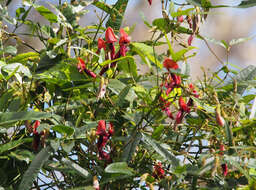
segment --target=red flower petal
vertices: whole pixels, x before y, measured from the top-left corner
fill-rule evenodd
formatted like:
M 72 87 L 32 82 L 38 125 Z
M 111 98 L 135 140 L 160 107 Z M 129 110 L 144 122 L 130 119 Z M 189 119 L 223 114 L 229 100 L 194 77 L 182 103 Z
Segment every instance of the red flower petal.
M 188 44 L 190 47 L 194 38 L 194 35 L 193 34 L 189 36 L 188 40 Z
M 148 0 L 148 3 L 151 5 L 152 4 L 152 0 Z
M 169 58 L 168 58 L 164 60 L 163 65 L 166 69 L 178 69 L 179 67 L 177 63 L 171 59 Z
M 184 21 L 183 15 L 177 17 L 177 21 L 181 23 Z
M 96 135 L 107 135 L 106 130 L 106 124 L 105 120 L 100 120 L 98 123 L 97 132 L 96 130 Z
M 78 58 L 78 62 L 77 67 L 79 71 L 80 72 L 81 72 L 86 68 L 84 60 L 79 57 Z
M 126 44 L 130 43 L 131 37 L 129 36 L 128 35 L 123 29 L 120 29 L 120 33 L 121 35 L 119 40 L 119 44 L 120 46 Z
M 179 105 L 181 110 L 185 112 L 189 112 L 190 110 L 188 106 L 185 102 L 183 98 L 180 96 L 179 101 Z
M 183 116 L 183 111 L 179 110 L 176 116 L 176 120 L 175 118 L 176 124 L 180 124 L 182 122 Z
M 98 51 L 100 51 L 100 49 L 104 48 L 105 51 L 106 49 L 106 45 L 104 40 L 100 38 L 98 40 Z
M 117 39 L 112 28 L 110 27 L 109 26 L 106 30 L 105 34 L 105 38 L 107 43 L 112 43 L 117 42 Z
M 228 168 L 227 164 L 223 164 L 221 165 L 224 177 L 226 177 L 228 173 Z
M 40 124 L 40 121 L 36 120 L 33 126 L 33 134 L 37 135 L 38 134 L 37 129 Z
M 108 129 L 109 136 L 113 136 L 114 132 L 114 127 L 112 123 L 109 123 L 109 131 Z
M 93 72 L 85 68 L 84 70 L 86 74 L 94 78 L 96 78 L 96 74 Z
M 159 161 L 158 163 L 154 165 L 154 169 L 153 176 L 161 179 L 164 178 L 165 174 L 165 172 L 163 168 L 162 169 L 162 165 Z

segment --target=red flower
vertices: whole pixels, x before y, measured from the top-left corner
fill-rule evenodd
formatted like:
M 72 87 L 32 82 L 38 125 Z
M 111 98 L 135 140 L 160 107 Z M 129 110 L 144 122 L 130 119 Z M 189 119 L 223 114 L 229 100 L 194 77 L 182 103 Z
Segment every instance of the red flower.
M 152 0 L 148 0 L 148 3 L 151 5 L 152 4 Z
M 109 136 L 112 136 L 114 133 L 114 127 L 112 123 L 109 123 L 109 129 L 108 130 Z
M 162 169 L 162 165 L 159 161 L 158 163 L 154 165 L 154 168 L 153 177 L 162 179 L 163 178 L 165 177 L 165 172 L 163 168 Z
M 86 74 L 94 78 L 96 78 L 96 74 L 86 68 L 86 66 L 84 60 L 78 57 L 78 62 L 77 67 L 79 71 L 80 72 L 84 71 Z
M 182 122 L 183 116 L 183 111 L 179 110 L 177 114 L 175 119 L 176 123 L 176 124 L 180 124 Z
M 188 44 L 190 47 L 194 38 L 194 36 L 195 35 L 191 34 L 188 39 Z
M 81 72 L 86 68 L 85 63 L 79 56 L 78 58 L 78 62 L 77 67 L 79 71 L 80 72 Z
M 93 78 L 96 78 L 97 77 L 95 73 L 87 69 L 83 70 L 85 71 L 85 73 Z
M 113 43 L 117 42 L 117 39 L 112 28 L 110 27 L 109 26 L 106 30 L 105 34 L 105 38 L 107 43 Z
M 181 77 L 177 75 L 172 73 L 171 75 L 172 79 L 177 87 L 179 85 L 181 84 Z
M 40 124 L 40 121 L 36 120 L 33 127 L 33 134 L 36 135 L 38 134 L 37 129 Z
M 225 148 L 223 144 L 220 144 L 220 153 L 219 153 L 222 157 L 224 154 Z
M 96 135 L 107 135 L 106 130 L 106 124 L 105 120 L 100 120 L 98 123 L 97 132 L 96 130 Z
M 106 45 L 104 40 L 100 38 L 98 40 L 98 49 L 97 53 L 99 53 L 102 48 L 106 51 Z
M 170 58 L 166 58 L 163 63 L 163 65 L 166 69 L 170 70 L 168 69 L 178 69 L 179 67 L 177 63 L 171 59 Z
M 171 112 L 169 107 L 166 107 L 168 108 L 164 108 L 166 109 L 164 110 L 166 114 L 170 119 L 174 119 L 174 118 Z
M 121 46 L 127 44 L 129 44 L 131 39 L 130 35 L 129 37 L 128 34 L 122 29 L 120 29 L 120 33 L 121 35 L 119 41 L 119 45 Z
M 102 149 L 106 146 L 106 145 L 109 139 L 114 133 L 114 128 L 112 123 L 109 124 L 108 133 L 106 130 L 106 124 L 105 120 L 100 120 L 98 123 L 97 132 L 96 130 L 96 135 L 99 135 L 99 140 L 98 138 L 97 146 L 99 154 L 99 158 L 105 160 L 107 164 L 108 163 L 111 163 L 112 161 L 109 154 Z
M 180 96 L 179 101 L 179 105 L 181 110 L 185 112 L 190 112 L 190 108 L 188 106 L 185 102 L 183 98 Z
M 228 167 L 226 163 L 221 165 L 224 177 L 226 177 L 228 173 Z
M 177 17 L 177 21 L 181 23 L 184 21 L 183 15 Z
M 225 120 L 224 119 L 219 112 L 216 112 L 216 120 L 219 126 L 224 127 L 225 123 Z

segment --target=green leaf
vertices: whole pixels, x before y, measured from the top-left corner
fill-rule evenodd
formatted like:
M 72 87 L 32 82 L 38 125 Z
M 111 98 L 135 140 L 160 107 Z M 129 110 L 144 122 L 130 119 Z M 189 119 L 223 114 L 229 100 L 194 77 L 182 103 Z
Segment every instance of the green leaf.
M 16 150 L 15 152 L 11 152 L 9 155 L 12 157 L 17 159 L 21 161 L 24 161 L 28 164 L 33 160 L 35 156 L 34 155 L 31 151 L 25 150 Z
M 191 50 L 197 48 L 195 47 L 189 46 L 191 47 L 185 48 L 183 49 L 177 52 L 176 52 L 172 55 L 172 59 L 176 62 L 184 59 L 184 57 L 185 53 L 186 53 Z
M 16 17 L 19 18 L 21 14 L 25 12 L 26 11 L 23 7 L 19 7 L 21 8 L 16 9 Z
M 15 70 L 15 73 L 21 73 L 28 77 L 30 77 L 33 75 L 30 72 L 29 68 L 28 68 L 20 63 L 10 63 L 12 64 L 8 64 L 2 67 L 3 70 L 9 73 L 13 73 Z
M 211 106 L 206 104 L 197 98 L 193 97 L 191 97 L 193 100 L 194 101 L 197 103 L 198 109 L 204 109 L 206 112 L 211 113 L 215 113 L 215 108 Z
M 50 155 L 51 149 L 48 145 L 47 147 L 41 150 L 35 157 L 23 176 L 20 184 L 18 190 L 22 190 L 29 189 L 31 188 L 34 180 L 37 176 L 39 172 L 45 161 L 47 161 Z
M 124 150 L 122 156 L 122 161 L 124 161 L 129 162 L 132 158 L 133 155 L 136 150 L 136 149 L 140 142 L 142 137 L 141 133 L 140 133 L 136 131 L 134 131 L 132 135 L 128 138 L 125 144 Z
M 256 0 L 246 0 L 248 1 L 243 1 L 238 5 L 234 7 L 241 8 L 247 8 L 251 7 L 256 6 Z
M 238 84 L 241 82 L 245 82 L 250 80 L 254 80 L 254 79 L 256 76 L 256 67 L 252 65 L 249 65 L 249 66 L 245 68 L 236 75 L 235 78 L 236 79 Z M 238 86 L 237 91 L 239 94 L 243 94 L 247 87 L 248 86 Z
M 210 42 L 223 47 L 223 48 L 228 49 L 229 46 L 228 45 L 224 40 L 219 41 L 213 38 L 209 37 L 204 37 L 204 39 Z
M 116 162 L 111 164 L 110 164 L 105 168 L 105 172 L 108 173 L 117 173 L 129 175 L 134 175 L 134 172 L 132 168 L 128 167 L 127 163 L 125 162 Z
M 23 138 L 25 139 L 14 140 L 9 142 L 5 144 L 1 144 L 0 147 L 0 154 L 4 153 L 5 152 L 15 148 L 25 143 L 32 142 L 32 139 L 30 138 Z
M 65 135 L 70 136 L 74 133 L 74 128 L 68 126 L 62 125 L 57 125 L 51 128 L 52 130 Z
M 194 8 L 189 8 L 185 10 L 181 10 L 176 12 L 172 12 L 171 15 L 173 18 L 184 15 L 189 15 L 192 10 L 193 12 Z
M 43 6 L 35 5 L 34 3 L 34 7 L 40 14 L 41 15 L 45 18 L 50 22 L 53 23 L 57 23 L 58 21 L 58 19 L 56 15 L 47 8 Z
M 71 141 L 67 142 L 63 142 L 61 145 L 64 151 L 68 154 L 70 153 L 73 148 L 75 144 L 75 142 L 74 141 Z
M 39 59 L 37 58 L 39 58 L 39 54 L 35 52 L 29 52 L 27 53 L 23 53 L 19 54 L 16 56 L 11 58 L 8 62 L 8 63 L 12 63 L 16 62 L 20 63 L 24 63 L 29 60 Z
M 232 39 L 229 43 L 230 46 L 236 45 L 237 44 L 245 42 L 253 39 L 255 37 L 246 37 L 244 38 Z
M 109 19 L 106 24 L 107 27 L 111 27 L 115 30 L 119 30 L 121 26 L 124 14 L 125 14 L 125 11 L 129 0 L 118 0 L 114 6 L 112 7 L 117 10 L 118 10 L 119 14 L 117 14 L 112 11 L 111 12 Z
M 196 6 L 200 6 L 201 8 L 201 0 L 185 0 L 190 4 Z
M 250 178 L 248 171 L 243 168 L 245 166 L 243 162 L 242 163 L 241 158 L 232 156 L 229 156 L 225 155 L 224 158 L 225 161 L 229 164 L 233 166 L 238 169 L 241 173 L 243 173 L 245 177 L 249 180 L 250 180 L 251 176 Z
M 121 94 L 122 90 L 124 94 L 126 92 L 124 91 L 123 90 L 126 88 L 127 91 L 126 85 L 119 80 L 115 79 L 111 79 L 110 78 L 109 83 L 107 87 L 114 93 L 119 96 L 120 96 L 120 92 Z M 136 97 L 137 99 L 137 96 L 134 91 L 133 88 L 129 88 L 129 91 L 124 99 L 129 101 L 132 102 Z
M 143 133 L 142 132 L 143 140 L 144 142 L 151 147 L 165 160 L 172 164 L 172 168 L 176 168 L 179 164 L 179 160 L 170 152 L 159 143 L 147 135 Z
M 170 24 L 170 20 L 163 18 L 157 18 L 159 19 L 155 19 L 152 24 L 154 25 L 152 26 L 155 26 L 160 30 L 166 33 L 167 35 L 173 28 L 174 30 L 174 26 L 171 22 Z
M 133 48 L 133 50 L 137 52 L 144 61 L 144 62 L 149 65 L 151 64 L 147 61 L 146 61 L 145 57 L 155 64 L 157 66 L 160 68 L 162 68 L 162 63 L 161 65 L 159 61 L 156 56 L 155 58 L 154 55 L 153 47 L 147 45 L 143 43 L 133 42 L 135 43 L 131 43 L 131 45 Z
M 6 127 L 10 127 L 5 125 L 7 124 L 19 121 L 30 120 L 37 120 L 41 119 L 50 118 L 53 116 L 51 113 L 41 112 L 28 111 L 25 111 L 21 112 L 10 112 L 0 113 L 0 126 Z
M 224 125 L 227 141 L 229 142 L 229 146 L 232 146 L 233 144 L 233 136 L 232 132 L 231 127 L 228 123 L 229 122 L 225 122 L 225 125 Z
M 91 176 L 89 172 L 77 164 L 69 160 L 65 159 L 64 159 L 61 161 L 72 169 L 79 173 L 80 175 L 81 176 L 85 178 L 90 178 Z
M 3 51 L 6 53 L 8 53 L 12 55 L 16 55 L 17 53 L 17 48 L 13 46 L 9 46 L 5 47 Z

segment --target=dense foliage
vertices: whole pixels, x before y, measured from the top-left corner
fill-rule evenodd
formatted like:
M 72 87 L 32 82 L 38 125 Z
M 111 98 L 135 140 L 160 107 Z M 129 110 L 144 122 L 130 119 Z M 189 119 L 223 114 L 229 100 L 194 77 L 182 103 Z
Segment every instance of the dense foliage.
M 12 1 L 1 1 L 0 56 L 0 183 L 0 189 L 12 190 L 43 189 L 162 189 L 256 189 L 255 125 L 253 100 L 255 96 L 250 89 L 255 86 L 256 66 L 250 66 L 242 70 L 233 70 L 229 63 L 221 59 L 210 49 L 221 65 L 220 69 L 212 73 L 204 72 L 204 77 L 197 81 L 191 81 L 189 60 L 200 50 L 193 46 L 193 40 L 198 37 L 210 47 L 208 43 L 214 43 L 223 47 L 228 56 L 234 45 L 244 42 L 251 38 L 240 38 L 229 42 L 216 40 L 200 35 L 200 27 L 207 18 L 208 13 L 214 8 L 227 7 L 223 5 L 212 6 L 210 0 L 187 0 L 183 5 L 169 0 L 162 0 L 162 18 L 157 18 L 151 23 L 143 19 L 152 35 L 150 40 L 134 42 L 130 37 L 133 28 L 126 26 L 120 27 L 129 0 L 119 0 L 113 5 L 100 1 L 73 1 L 69 3 L 60 1 L 55 5 L 49 3 L 45 7 L 35 0 L 23 0 L 22 6 L 16 9 L 16 18 L 10 17 L 6 8 Z M 83 27 L 78 24 L 78 19 L 94 7 L 102 11 L 97 23 Z M 44 47 L 40 50 L 23 40 L 17 29 L 23 26 L 29 26 L 28 36 L 39 39 Z M 32 11 L 37 12 L 47 20 L 49 24 L 44 24 L 28 19 Z M 256 5 L 255 1 L 243 1 L 235 8 L 246 8 Z M 22 46 L 26 46 L 32 50 L 22 54 L 16 50 Z M 167 47 L 165 53 L 157 54 L 156 49 L 163 46 Z M 5 26 L 7 22 L 13 26 L 12 31 Z M 173 49 L 174 44 L 179 44 L 180 50 Z M 153 6 L 152 1 L 145 1 L 149 6 Z M 17 45 L 6 45 L 14 41 Z M 148 70 L 142 70 L 146 65 Z

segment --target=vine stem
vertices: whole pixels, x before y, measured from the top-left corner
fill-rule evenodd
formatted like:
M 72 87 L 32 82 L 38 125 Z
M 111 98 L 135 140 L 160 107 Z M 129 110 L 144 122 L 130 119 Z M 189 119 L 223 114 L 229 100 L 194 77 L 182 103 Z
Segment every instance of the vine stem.
M 217 55 L 212 49 L 205 38 L 202 36 L 198 34 L 197 36 L 202 39 L 205 43 L 210 52 L 214 55 L 217 60 L 223 65 L 226 65 L 224 63 Z

